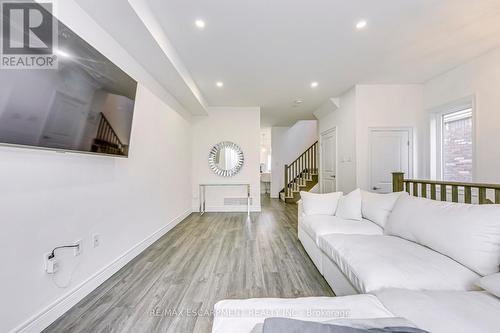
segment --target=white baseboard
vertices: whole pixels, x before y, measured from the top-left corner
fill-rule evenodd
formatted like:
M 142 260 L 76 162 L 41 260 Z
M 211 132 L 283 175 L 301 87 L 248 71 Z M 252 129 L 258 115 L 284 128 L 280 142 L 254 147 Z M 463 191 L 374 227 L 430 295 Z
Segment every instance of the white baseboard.
M 223 205 L 219 206 L 208 206 L 205 208 L 205 212 L 247 212 L 247 207 L 245 206 L 232 206 Z M 251 212 L 261 212 L 261 207 L 259 206 L 251 206 L 250 209 Z M 194 209 L 193 207 L 193 212 L 199 212 L 199 208 L 197 205 Z
M 164 235 L 193 212 L 189 209 L 149 236 L 142 241 L 138 243 L 125 253 L 77 286 L 43 310 L 10 332 L 13 333 L 36 333 L 40 332 L 47 327 L 72 307 L 89 294 L 105 281 L 148 247 Z

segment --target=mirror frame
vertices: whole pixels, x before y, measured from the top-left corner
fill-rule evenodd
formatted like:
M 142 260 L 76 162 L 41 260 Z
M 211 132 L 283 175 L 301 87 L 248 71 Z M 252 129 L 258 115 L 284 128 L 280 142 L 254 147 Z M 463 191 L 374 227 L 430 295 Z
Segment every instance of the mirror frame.
M 220 176 L 227 177 L 231 177 L 237 174 L 241 169 L 244 163 L 244 156 L 243 152 L 239 146 L 232 142 L 227 141 L 223 141 L 213 146 L 210 150 L 208 160 L 210 168 L 214 173 Z M 217 155 L 222 148 L 227 148 L 231 149 L 235 151 L 237 155 L 237 161 L 236 165 L 232 168 L 227 170 L 219 168 L 216 163 L 216 159 Z

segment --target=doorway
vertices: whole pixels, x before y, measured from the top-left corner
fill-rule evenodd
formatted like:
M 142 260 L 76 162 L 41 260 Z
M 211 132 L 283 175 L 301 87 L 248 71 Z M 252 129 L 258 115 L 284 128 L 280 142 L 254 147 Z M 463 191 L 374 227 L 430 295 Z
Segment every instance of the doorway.
M 320 141 L 321 148 L 320 163 L 321 169 L 320 174 L 321 178 L 320 181 L 320 185 L 321 193 L 329 193 L 337 191 L 337 134 L 336 127 L 326 131 L 321 134 L 321 143 Z
M 413 152 L 413 130 L 410 128 L 372 128 L 370 131 L 370 160 L 369 165 L 370 169 L 370 190 L 374 192 L 383 193 L 388 193 L 392 192 L 392 172 L 404 172 L 407 178 L 412 178 Z

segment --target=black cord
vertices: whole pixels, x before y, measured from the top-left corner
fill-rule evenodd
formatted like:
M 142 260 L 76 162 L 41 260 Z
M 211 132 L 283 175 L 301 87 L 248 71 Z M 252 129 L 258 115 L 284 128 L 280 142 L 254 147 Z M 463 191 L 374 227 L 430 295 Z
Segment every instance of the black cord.
M 71 245 L 59 246 L 54 248 L 51 253 L 48 257 L 48 259 L 51 259 L 55 257 L 55 251 L 59 249 L 66 248 L 72 248 L 79 247 L 79 244 L 74 244 L 76 245 Z

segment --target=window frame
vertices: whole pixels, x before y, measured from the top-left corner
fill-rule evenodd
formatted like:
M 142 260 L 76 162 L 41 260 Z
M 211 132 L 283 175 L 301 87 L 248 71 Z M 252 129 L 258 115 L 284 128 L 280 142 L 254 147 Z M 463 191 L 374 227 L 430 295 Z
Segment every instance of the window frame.
M 444 176 L 443 153 L 443 120 L 444 116 L 450 114 L 471 109 L 472 125 L 472 181 L 474 182 L 476 178 L 476 115 L 475 96 L 470 96 L 465 98 L 446 104 L 432 110 L 431 123 L 431 171 L 431 178 L 443 181 Z

